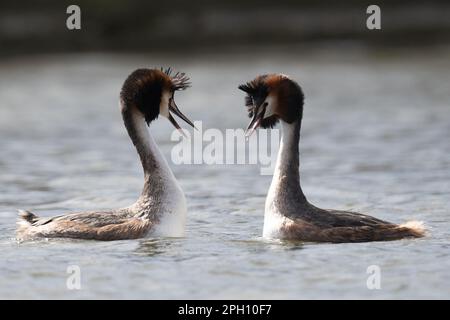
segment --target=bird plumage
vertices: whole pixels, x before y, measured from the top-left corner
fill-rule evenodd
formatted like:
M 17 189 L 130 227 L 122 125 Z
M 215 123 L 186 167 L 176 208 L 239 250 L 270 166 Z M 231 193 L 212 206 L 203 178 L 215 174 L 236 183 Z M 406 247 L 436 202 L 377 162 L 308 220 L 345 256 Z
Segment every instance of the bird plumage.
M 102 240 L 116 240 L 140 238 L 148 235 L 183 236 L 186 211 L 186 204 L 184 194 L 179 185 L 165 159 L 148 131 L 147 126 L 160 115 L 167 117 L 176 128 L 181 129 L 170 113 L 175 114 L 193 126 L 189 119 L 183 115 L 174 102 L 174 91 L 183 90 L 189 86 L 188 77 L 183 73 L 174 73 L 170 68 L 165 70 L 151 69 L 139 69 L 130 74 L 124 82 L 120 95 L 121 112 L 126 129 L 138 153 L 144 172 L 144 185 L 141 195 L 135 203 L 128 207 L 119 209 L 82 212 L 41 218 L 29 211 L 19 211 L 17 238 L 22 239 L 39 237 L 54 238 L 76 238 Z
M 426 233 L 423 223 L 414 221 L 399 225 L 385 221 L 363 214 L 346 211 L 320 209 L 309 202 L 301 189 L 299 167 L 299 143 L 304 100 L 304 96 L 300 86 L 286 75 L 278 74 L 267 74 L 258 77 L 238 87 L 246 93 L 245 104 L 249 114 L 252 119 L 247 129 L 249 135 L 257 128 L 270 128 L 281 121 L 282 133 L 281 143 L 271 185 L 266 198 L 263 237 L 271 238 L 291 239 L 316 242 L 357 242 L 394 240 L 409 237 L 422 237 Z

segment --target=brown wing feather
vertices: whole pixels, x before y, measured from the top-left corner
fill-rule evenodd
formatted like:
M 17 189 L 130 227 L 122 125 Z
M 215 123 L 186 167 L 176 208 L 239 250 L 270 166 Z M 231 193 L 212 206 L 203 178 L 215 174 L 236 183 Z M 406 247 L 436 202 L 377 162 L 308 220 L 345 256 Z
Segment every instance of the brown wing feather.
M 378 219 L 368 215 L 352 212 L 347 211 L 331 210 L 324 210 L 318 215 L 322 216 L 317 220 L 323 221 L 324 227 L 358 227 L 367 226 L 390 225 L 394 225 L 392 223 Z
M 321 209 L 312 205 L 308 205 L 308 210 L 303 211 L 301 216 L 291 217 L 291 222 L 284 225 L 281 230 L 284 238 L 304 241 L 341 243 L 348 242 L 384 241 L 393 240 L 409 237 L 421 237 L 425 235 L 425 231 L 423 227 L 414 227 L 414 225 L 398 225 L 366 215 L 354 212 L 334 210 L 327 210 Z
M 40 218 L 36 217 L 31 221 L 24 219 L 30 223 L 23 225 L 17 230 L 19 238 L 39 237 L 56 238 L 73 238 L 103 240 L 112 240 L 133 239 L 143 237 L 152 228 L 152 223 L 147 219 L 131 216 L 127 210 L 120 211 L 100 212 L 97 211 L 76 213 L 48 218 Z

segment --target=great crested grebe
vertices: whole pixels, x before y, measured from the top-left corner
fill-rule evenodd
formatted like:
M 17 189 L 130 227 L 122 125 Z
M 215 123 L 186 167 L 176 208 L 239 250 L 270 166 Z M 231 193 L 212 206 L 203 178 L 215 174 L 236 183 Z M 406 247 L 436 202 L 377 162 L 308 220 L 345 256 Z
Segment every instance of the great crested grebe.
M 399 225 L 384 221 L 362 214 L 344 211 L 320 209 L 309 203 L 303 193 L 300 185 L 299 168 L 299 143 L 304 97 L 303 93 L 299 85 L 287 76 L 280 74 L 269 74 L 259 76 L 238 88 L 248 94 L 245 100 L 251 120 L 247 130 L 248 136 L 258 127 L 271 128 L 279 121 L 281 122 L 282 134 L 281 142 L 274 174 L 266 199 L 263 234 L 264 238 L 299 240 L 301 241 L 343 243 L 341 242 L 358 242 L 394 240 L 409 237 L 424 237 L 425 230 L 423 224 L 417 221 L 412 221 Z
M 186 212 L 186 203 L 184 194 L 163 156 L 148 131 L 147 126 L 160 115 L 166 117 L 176 128 L 182 132 L 171 113 L 176 115 L 194 127 L 191 121 L 181 113 L 174 101 L 174 92 L 189 87 L 189 78 L 183 73 L 172 74 L 171 68 L 166 70 L 150 69 L 138 69 L 131 73 L 125 81 L 120 92 L 120 104 L 122 116 L 125 126 L 140 158 L 144 172 L 144 185 L 141 195 L 134 204 L 126 208 L 103 211 L 94 211 L 74 213 L 47 218 L 40 218 L 28 211 L 19 211 L 20 218 L 18 222 L 17 239 L 26 239 L 38 237 L 55 238 L 74 238 L 104 240 L 115 240 L 141 238 L 149 235 L 154 236 L 165 236 L 176 237 L 183 236 Z

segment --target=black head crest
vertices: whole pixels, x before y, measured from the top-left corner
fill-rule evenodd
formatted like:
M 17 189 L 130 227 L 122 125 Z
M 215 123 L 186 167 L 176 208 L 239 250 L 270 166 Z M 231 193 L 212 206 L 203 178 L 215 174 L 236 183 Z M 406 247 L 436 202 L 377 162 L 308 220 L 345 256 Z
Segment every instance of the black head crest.
M 170 67 L 164 70 L 161 66 L 161 71 L 165 73 L 170 79 L 172 83 L 172 90 L 175 91 L 184 90 L 192 86 L 189 78 L 186 74 L 181 72 L 177 72 L 173 75 L 173 69 Z
M 253 80 L 239 86 L 238 88 L 246 93 L 245 102 L 249 117 L 253 118 L 256 112 L 259 119 L 259 126 L 263 128 L 271 128 L 276 125 L 279 119 L 290 123 L 302 117 L 303 105 L 303 94 L 298 84 L 285 75 L 281 74 L 265 74 L 257 77 Z M 265 109 L 268 105 L 272 111 L 272 115 L 261 119 L 261 107 Z M 267 100 L 270 95 L 271 100 Z
M 184 90 L 190 86 L 189 78 L 183 73 L 177 72 L 173 74 L 173 70 L 170 67 L 164 70 L 163 68 L 157 69 L 137 69 L 130 74 L 125 81 L 122 87 L 120 95 L 123 107 L 123 111 L 136 107 L 144 116 L 147 124 L 156 119 L 160 112 L 161 107 L 169 108 L 174 112 L 181 114 L 174 101 L 173 92 L 179 90 Z M 166 106 L 161 106 L 161 102 L 164 94 L 170 94 L 170 100 L 165 102 Z
M 159 116 L 161 97 L 163 91 L 169 84 L 165 74 L 156 69 L 137 69 L 130 74 L 125 81 L 122 87 L 120 95 L 121 99 L 126 106 L 134 105 L 139 109 L 144 116 L 147 123 L 148 124 Z
M 257 109 L 261 104 L 267 97 L 269 93 L 269 87 L 266 82 L 268 75 L 261 75 L 250 81 L 244 84 L 242 84 L 237 88 L 247 93 L 245 100 L 245 105 L 247 109 L 249 118 L 253 118 Z M 265 128 L 269 125 L 271 127 L 276 124 L 276 118 L 272 124 L 272 118 L 261 120 L 261 127 Z

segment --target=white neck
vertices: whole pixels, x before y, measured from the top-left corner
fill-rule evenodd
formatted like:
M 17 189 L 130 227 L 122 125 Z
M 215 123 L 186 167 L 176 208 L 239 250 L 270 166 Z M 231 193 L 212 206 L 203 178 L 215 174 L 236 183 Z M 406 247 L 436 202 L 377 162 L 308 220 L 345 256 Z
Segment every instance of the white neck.
M 289 124 L 281 120 L 280 119 L 282 134 L 281 141 L 274 173 L 273 180 L 278 182 L 283 179 L 286 175 L 290 173 L 292 178 L 292 174 L 298 178 L 299 152 L 298 144 L 299 142 L 299 124 L 297 123 Z
M 306 203 L 306 199 L 303 193 L 300 185 L 299 164 L 299 145 L 301 121 L 300 119 L 290 124 L 281 120 L 282 136 L 274 173 L 267 197 L 266 202 L 266 211 L 268 206 L 273 208 L 274 205 L 284 207 L 288 206 L 289 210 L 294 209 L 299 204 Z M 282 210 L 287 210 L 286 208 Z
M 129 135 L 139 155 L 144 172 L 144 186 L 139 200 L 147 202 L 156 202 L 154 201 L 165 202 L 167 197 L 175 197 L 179 194 L 178 189 L 181 190 L 166 160 L 152 137 L 149 133 L 144 116 L 134 107 L 122 107 L 122 111 L 123 119 Z
M 143 115 L 136 112 L 134 112 L 131 117 L 137 137 L 137 142 L 135 145 L 139 153 L 146 178 L 151 178 L 157 175 L 162 178 L 168 178 L 175 179 L 171 170 L 165 158 L 153 138 L 150 134 Z

